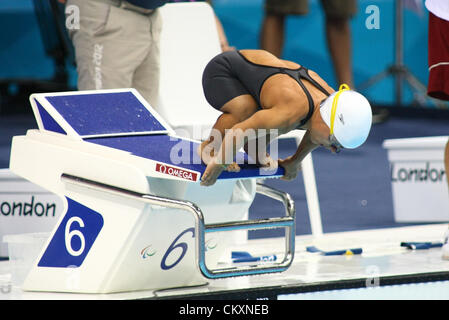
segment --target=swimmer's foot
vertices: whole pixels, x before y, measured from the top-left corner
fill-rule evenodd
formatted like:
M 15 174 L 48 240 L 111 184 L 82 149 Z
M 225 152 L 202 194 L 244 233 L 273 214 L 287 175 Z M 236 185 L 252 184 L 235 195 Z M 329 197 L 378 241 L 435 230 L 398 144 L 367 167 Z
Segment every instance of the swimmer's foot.
M 197 149 L 197 153 L 200 157 L 203 162 L 207 165 L 212 162 L 215 158 L 215 152 L 211 142 L 210 144 L 208 141 L 205 141 L 199 145 Z M 232 172 L 239 172 L 240 168 L 238 164 L 234 162 L 233 162 L 224 169 L 225 171 Z
M 218 177 L 225 169 L 226 168 L 222 165 L 217 163 L 216 162 L 215 160 L 211 160 L 207 166 L 206 169 L 201 178 L 201 183 L 199 183 L 203 186 L 209 186 L 213 185 L 216 181 Z
M 259 160 L 259 164 L 263 169 L 268 170 L 277 170 L 278 166 L 278 162 L 277 160 L 273 160 L 269 154 L 267 153 L 265 158 L 261 160 Z
M 229 172 L 240 172 L 241 169 L 239 165 L 235 162 L 232 163 L 228 166 L 227 166 L 225 170 Z
M 214 148 L 210 142 L 208 141 L 204 141 L 199 145 L 197 149 L 197 153 L 200 157 L 203 162 L 207 165 L 211 162 L 214 157 L 215 151 L 214 153 Z

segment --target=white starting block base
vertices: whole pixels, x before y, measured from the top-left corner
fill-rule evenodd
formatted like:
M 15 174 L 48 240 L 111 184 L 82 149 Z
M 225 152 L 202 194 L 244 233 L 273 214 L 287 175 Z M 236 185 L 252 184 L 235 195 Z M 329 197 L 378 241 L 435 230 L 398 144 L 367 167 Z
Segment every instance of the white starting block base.
M 30 100 L 40 130 L 29 130 L 25 136 L 14 136 L 11 151 L 10 169 L 22 177 L 59 196 L 63 203 L 63 212 L 22 285 L 24 290 L 91 293 L 107 293 L 197 285 L 204 283 L 206 278 L 212 278 L 285 271 L 290 266 L 294 254 L 295 218 L 294 204 L 288 194 L 255 183 L 257 179 L 283 176 L 283 169 L 279 168 L 268 174 L 253 164 L 243 164 L 239 173 L 223 172 L 213 186 L 207 188 L 200 185 L 199 180 L 206 167 L 195 154 L 200 142 L 176 136 L 173 130 L 155 110 L 133 89 L 115 89 L 112 90 L 68 92 L 31 95 Z M 285 253 L 280 260 L 267 265 L 223 269 L 216 266 L 224 249 L 237 241 L 234 231 L 263 228 L 285 228 Z M 283 203 L 285 208 L 283 217 L 247 221 L 248 212 L 257 192 Z
M 289 270 L 282 273 L 265 275 L 262 277 L 246 276 L 235 278 L 208 280 L 203 286 L 162 290 L 152 290 L 105 294 L 87 294 L 36 292 L 26 292 L 15 286 L 8 287 L 8 262 L 0 262 L 0 287 L 4 293 L 0 295 L 0 299 L 91 299 L 100 300 L 137 299 L 155 299 L 166 298 L 173 299 L 194 297 L 199 300 L 203 298 L 226 299 L 254 299 L 259 298 L 282 299 L 346 299 L 449 299 L 447 285 L 449 278 L 449 261 L 441 259 L 441 248 L 435 248 L 413 251 L 400 246 L 401 242 L 440 242 L 447 228 L 447 224 L 431 225 L 325 234 L 319 238 L 308 236 L 296 236 L 296 245 L 295 260 Z M 252 255 L 280 252 L 283 242 L 278 238 L 249 240 L 247 249 Z M 325 251 L 359 247 L 363 249 L 362 255 L 323 256 L 305 251 L 311 244 Z M 229 251 L 241 249 L 237 247 L 229 247 Z M 224 256 L 230 257 L 229 252 Z
M 388 152 L 388 157 L 390 164 L 391 179 L 395 220 L 398 222 L 442 222 L 449 221 L 449 194 L 444 164 L 444 150 L 449 136 L 442 136 L 438 137 L 429 137 L 385 140 L 383 146 Z

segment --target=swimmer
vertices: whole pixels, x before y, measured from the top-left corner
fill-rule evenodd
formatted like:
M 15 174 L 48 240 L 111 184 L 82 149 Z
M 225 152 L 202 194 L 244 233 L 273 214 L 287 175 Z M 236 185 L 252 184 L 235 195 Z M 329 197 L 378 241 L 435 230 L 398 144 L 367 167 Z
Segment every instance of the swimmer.
M 337 92 L 314 72 L 294 62 L 282 60 L 264 50 L 235 50 L 222 53 L 213 58 L 206 67 L 203 74 L 203 88 L 205 96 L 211 106 L 222 112 L 213 127 L 209 138 L 201 143 L 198 149 L 201 158 L 207 166 L 201 180 L 201 186 L 212 186 L 223 171 L 240 171 L 240 166 L 234 162 L 236 152 L 242 148 L 262 167 L 277 168 L 278 164 L 285 169 L 283 180 L 295 179 L 301 167 L 301 162 L 311 151 L 321 146 L 336 154 L 343 148 L 351 149 L 359 147 L 367 139 L 372 123 L 372 111 L 368 99 L 343 84 Z M 266 151 L 266 145 L 278 136 L 296 129 L 307 130 L 295 153 L 285 159 L 273 160 Z M 264 148 L 257 143 L 256 151 L 250 152 L 251 139 L 246 133 L 251 130 L 255 132 L 255 140 L 266 134 Z M 271 135 L 271 130 L 275 130 L 276 136 Z

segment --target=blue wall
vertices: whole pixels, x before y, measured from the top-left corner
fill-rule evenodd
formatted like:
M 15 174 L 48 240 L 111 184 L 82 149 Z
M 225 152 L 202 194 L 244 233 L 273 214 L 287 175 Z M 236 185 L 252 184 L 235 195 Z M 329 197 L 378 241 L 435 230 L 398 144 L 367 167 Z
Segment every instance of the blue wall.
M 46 57 L 44 51 L 39 32 L 37 23 L 33 12 L 32 5 L 30 0 L 1 0 L 0 5 L 0 43 L 0 78 L 47 78 L 53 76 L 52 61 Z
M 20 77 L 44 79 L 53 76 L 53 63 L 45 54 L 33 10 L 31 0 L 0 0 L 0 9 L 0 78 Z M 356 85 L 382 71 L 394 61 L 394 0 L 358 0 L 359 12 L 351 21 L 353 40 L 353 53 L 354 75 Z M 332 85 L 336 86 L 332 63 L 328 53 L 325 40 L 323 14 L 318 0 L 310 0 L 310 13 L 305 16 L 290 16 L 287 21 L 287 35 L 283 58 L 299 62 L 316 71 Z M 263 16 L 263 0 L 213 0 L 214 8 L 224 26 L 230 44 L 240 49 L 259 47 L 259 34 Z M 427 85 L 427 26 L 428 12 L 424 9 L 422 15 L 405 9 L 404 59 L 407 66 L 420 81 Z M 394 104 L 393 83 L 392 79 L 386 79 L 364 92 L 372 101 L 383 104 Z M 368 15 L 365 11 L 366 7 L 373 4 L 380 8 L 380 29 L 368 30 L 365 26 L 365 21 Z M 406 103 L 412 100 L 412 96 L 409 90 L 405 90 L 404 99 Z M 70 68 L 71 83 L 76 84 L 76 71 Z

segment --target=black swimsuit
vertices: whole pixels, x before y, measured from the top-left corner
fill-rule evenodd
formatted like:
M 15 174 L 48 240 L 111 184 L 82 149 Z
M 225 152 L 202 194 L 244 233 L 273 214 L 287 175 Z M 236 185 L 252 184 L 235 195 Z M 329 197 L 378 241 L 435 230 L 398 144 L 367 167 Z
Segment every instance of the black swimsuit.
M 325 94 L 329 96 L 328 92 L 308 74 L 308 69 L 302 66 L 297 69 L 293 69 L 256 64 L 248 60 L 238 51 L 230 51 L 219 54 L 209 62 L 204 71 L 202 80 L 205 97 L 209 103 L 218 110 L 227 102 L 236 97 L 241 95 L 250 94 L 261 109 L 260 92 L 265 81 L 274 74 L 286 74 L 295 79 L 304 91 L 307 97 L 309 105 L 309 111 L 307 115 L 301 122 L 298 127 L 302 126 L 309 120 L 313 113 L 314 109 L 313 99 L 303 83 L 301 79 L 304 79 L 308 81 Z

